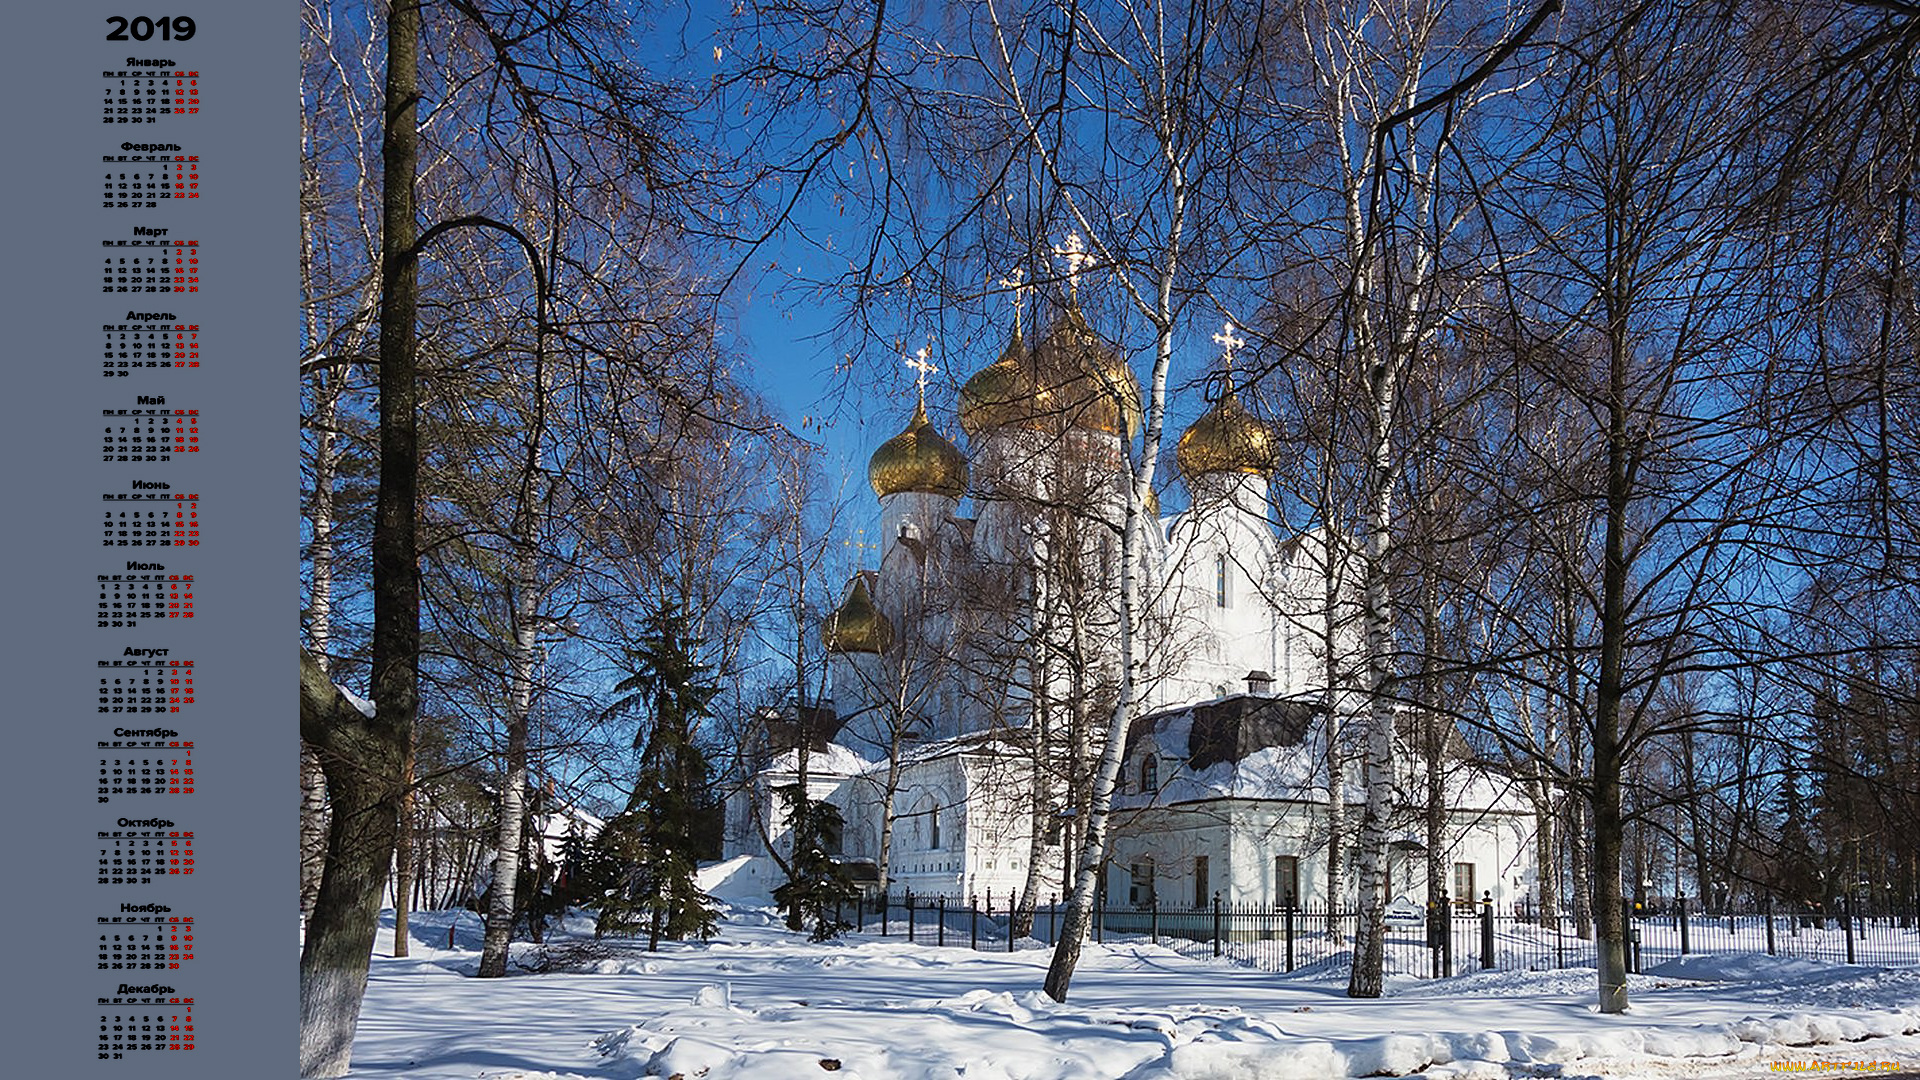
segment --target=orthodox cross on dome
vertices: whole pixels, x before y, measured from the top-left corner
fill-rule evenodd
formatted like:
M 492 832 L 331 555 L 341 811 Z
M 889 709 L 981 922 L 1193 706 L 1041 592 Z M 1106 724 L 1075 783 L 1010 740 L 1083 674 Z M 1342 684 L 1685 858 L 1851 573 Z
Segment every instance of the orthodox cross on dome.
M 1235 351 L 1247 344 L 1246 339 L 1236 336 L 1234 325 L 1229 321 L 1224 324 L 1222 332 L 1212 335 L 1212 341 L 1222 347 L 1225 370 L 1231 375 Z
M 916 370 L 920 404 L 924 408 L 926 388 L 929 376 L 940 370 L 930 362 L 931 344 L 923 346 L 912 357 L 903 357 L 903 362 L 907 367 Z
M 1077 232 L 1070 232 L 1064 243 L 1052 249 L 1054 254 L 1065 261 L 1071 299 L 1077 302 L 1077 281 L 1079 274 L 1096 261 L 1095 256 L 1086 250 L 1084 243 Z
M 864 570 L 866 558 L 866 553 L 878 551 L 878 545 L 865 542 L 865 529 L 853 529 L 854 538 L 842 541 L 844 546 L 853 550 L 856 565 Z
M 1023 267 L 1017 267 L 1009 277 L 996 279 L 996 283 L 1011 290 L 1011 299 L 1014 311 L 1016 336 L 1022 334 L 1022 320 L 1026 293 L 1031 290 L 1032 286 L 1025 284 L 1025 272 Z

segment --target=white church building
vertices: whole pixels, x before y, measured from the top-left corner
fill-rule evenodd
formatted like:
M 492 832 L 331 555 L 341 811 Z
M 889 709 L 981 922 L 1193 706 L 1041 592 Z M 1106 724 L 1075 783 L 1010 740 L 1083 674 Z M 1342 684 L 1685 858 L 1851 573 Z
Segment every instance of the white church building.
M 1126 506 L 1127 451 L 1142 421 L 1140 388 L 1125 362 L 1070 300 L 1030 348 L 1017 328 L 1002 354 L 963 384 L 956 412 L 969 454 L 937 430 L 926 410 L 924 353 L 919 408 L 868 463 L 882 518 L 878 569 L 856 573 L 822 630 L 829 657 L 830 700 L 757 718 L 754 774 L 729 797 L 725 856 L 782 852 L 788 836 L 776 790 L 797 780 L 804 756 L 809 792 L 841 808 L 840 856 L 868 882 L 924 895 L 1003 897 L 1016 890 L 1060 894 L 1118 691 L 1120 534 Z M 1135 710 L 1108 840 L 1107 904 L 1272 903 L 1323 899 L 1333 784 L 1349 845 L 1360 815 L 1359 754 L 1345 751 L 1358 727 L 1350 678 L 1359 660 L 1356 581 L 1325 532 L 1285 535 L 1268 500 L 1268 479 L 1277 465 L 1273 434 L 1241 405 L 1231 379 L 1232 328 L 1220 336 L 1228 361 L 1208 410 L 1179 437 L 1174 455 L 1191 507 L 1163 518 L 1153 503 L 1138 565 L 1147 612 Z M 1403 751 L 1389 895 L 1424 901 L 1427 859 L 1442 861 L 1453 891 L 1511 901 L 1534 888 L 1532 817 L 1518 786 L 1469 755 L 1449 727 L 1442 850 L 1430 853 L 1416 755 Z

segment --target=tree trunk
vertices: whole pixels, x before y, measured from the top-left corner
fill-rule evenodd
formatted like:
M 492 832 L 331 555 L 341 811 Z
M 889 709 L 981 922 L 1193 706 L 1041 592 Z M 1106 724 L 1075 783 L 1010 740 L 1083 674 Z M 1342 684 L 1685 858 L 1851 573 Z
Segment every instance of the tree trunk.
M 388 726 L 363 715 L 338 692 L 310 653 L 301 651 L 301 728 L 325 771 L 333 805 L 325 864 L 300 959 L 300 1070 L 304 1077 L 337 1077 L 346 1073 L 395 838 L 402 750 Z
M 409 917 L 414 876 L 413 871 L 414 848 L 413 839 L 413 784 L 415 765 L 413 746 L 409 745 L 404 754 L 401 768 L 403 788 L 400 799 L 399 819 L 396 831 L 394 866 L 394 905 L 395 913 L 392 955 L 395 959 L 409 956 Z
M 300 747 L 300 776 L 301 798 L 299 824 L 299 907 L 302 926 L 307 924 L 319 891 L 328 842 L 327 796 L 324 772 L 318 755 L 311 745 L 302 740 Z
M 417 304 L 416 228 L 414 194 L 417 159 L 419 6 L 402 3 L 388 9 L 383 135 L 380 330 L 380 475 L 371 555 L 374 616 L 370 689 L 376 716 L 359 718 L 336 707 L 315 711 L 310 734 L 306 707 L 302 712 L 302 730 L 320 753 L 333 805 L 327 859 L 300 962 L 300 1071 L 304 1077 L 336 1077 L 347 1071 L 378 920 L 378 905 L 391 857 L 403 783 L 401 767 L 416 715 L 420 600 L 416 532 L 418 465 L 415 317 Z M 303 663 L 303 690 L 309 680 Z
M 516 907 L 517 879 L 520 870 L 528 773 L 528 730 L 533 690 L 532 683 L 537 626 L 535 618 L 536 595 L 530 546 L 519 554 L 515 588 L 514 639 L 512 648 L 504 768 L 497 802 L 498 816 L 494 869 L 478 976 L 492 978 L 505 976 Z
M 1320 491 L 1322 526 L 1324 530 L 1322 600 L 1324 607 L 1323 703 L 1325 711 L 1326 739 L 1324 766 L 1328 784 L 1326 807 L 1327 847 L 1325 874 L 1327 931 L 1330 943 L 1343 944 L 1344 935 L 1338 913 L 1345 900 L 1345 786 L 1342 711 L 1345 707 L 1345 695 L 1339 690 L 1345 676 L 1341 668 L 1339 649 L 1340 634 L 1341 588 L 1345 566 L 1344 547 L 1336 563 L 1336 533 L 1332 523 L 1335 513 L 1331 490 L 1331 466 L 1324 463 Z
M 1392 700 L 1392 604 L 1387 563 L 1391 542 L 1391 507 L 1395 473 L 1389 436 L 1395 392 L 1389 359 L 1383 358 L 1371 369 L 1372 403 L 1369 507 L 1365 525 L 1368 548 L 1363 569 L 1365 580 L 1366 688 L 1370 705 L 1363 773 L 1366 797 L 1358 838 L 1359 916 L 1348 991 L 1350 997 L 1379 997 L 1383 991 L 1387 835 L 1394 783 L 1394 704 Z
M 1629 568 L 1626 552 L 1627 513 L 1630 494 L 1629 459 L 1631 453 L 1627 423 L 1627 345 L 1622 304 L 1612 304 L 1607 446 L 1606 511 L 1602 586 L 1601 639 L 1593 748 L 1594 897 L 1598 908 L 1598 994 L 1601 1013 L 1623 1013 L 1628 1005 L 1626 982 L 1626 945 L 1620 874 L 1624 831 L 1621 798 L 1623 766 L 1621 727 L 1627 623 L 1626 590 Z
M 1556 842 L 1556 818 L 1552 798 L 1543 781 L 1536 780 L 1529 785 L 1534 804 L 1537 892 L 1540 926 L 1551 929 L 1560 927 L 1558 878 L 1559 872 Z

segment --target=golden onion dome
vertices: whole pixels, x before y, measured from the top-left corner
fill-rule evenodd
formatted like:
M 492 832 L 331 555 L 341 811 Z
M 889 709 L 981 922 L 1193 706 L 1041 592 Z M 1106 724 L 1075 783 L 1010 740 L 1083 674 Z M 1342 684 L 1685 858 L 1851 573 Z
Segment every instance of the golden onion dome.
M 828 616 L 822 627 L 822 641 L 829 652 L 882 654 L 891 647 L 894 631 L 891 623 L 875 604 L 867 588 L 865 574 L 857 574 L 848 595 L 840 607 Z
M 960 390 L 958 414 L 962 429 L 971 436 L 994 428 L 1023 422 L 1029 415 L 1029 404 L 1033 391 L 1025 346 L 1017 329 L 999 359 L 971 376 Z
M 881 445 L 869 460 L 869 481 L 877 495 L 883 497 L 903 492 L 926 492 L 957 498 L 965 492 L 968 480 L 967 462 L 960 450 L 931 425 L 922 402 L 917 408 L 906 429 Z
M 1176 446 L 1176 460 L 1181 473 L 1190 480 L 1206 474 L 1230 472 L 1264 475 L 1271 473 L 1277 465 L 1277 453 L 1272 431 L 1241 406 L 1229 375 L 1221 398 L 1182 434 Z
M 1139 429 L 1143 415 L 1141 391 L 1134 374 L 1115 348 L 1092 330 L 1077 304 L 1070 303 L 1032 352 L 1035 386 L 1049 393 L 1049 410 L 1079 428 L 1132 438 Z

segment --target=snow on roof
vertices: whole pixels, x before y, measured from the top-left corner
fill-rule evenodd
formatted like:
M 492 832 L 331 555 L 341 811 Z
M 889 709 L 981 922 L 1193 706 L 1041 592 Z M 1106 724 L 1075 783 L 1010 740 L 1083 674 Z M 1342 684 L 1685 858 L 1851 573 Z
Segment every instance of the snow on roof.
M 1140 717 L 1130 733 L 1124 780 L 1114 805 L 1131 808 L 1233 798 L 1324 802 L 1328 793 L 1325 747 L 1326 729 L 1317 706 L 1304 702 L 1247 695 L 1236 695 Z M 1455 760 L 1445 766 L 1448 803 L 1455 810 L 1521 813 L 1529 809 L 1522 793 L 1511 779 L 1468 761 Z M 1150 744 L 1158 761 L 1152 798 L 1139 792 L 1141 748 Z M 1365 801 L 1356 772 L 1349 772 L 1341 797 L 1349 804 Z
M 848 777 L 863 771 L 873 764 L 854 751 L 838 743 L 829 743 L 822 747 L 813 749 L 808 756 L 808 771 L 810 775 L 830 775 Z M 797 749 L 788 749 L 774 758 L 764 771 L 784 773 L 797 773 L 799 766 Z

